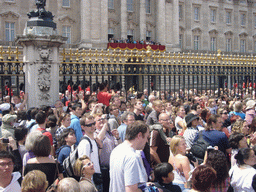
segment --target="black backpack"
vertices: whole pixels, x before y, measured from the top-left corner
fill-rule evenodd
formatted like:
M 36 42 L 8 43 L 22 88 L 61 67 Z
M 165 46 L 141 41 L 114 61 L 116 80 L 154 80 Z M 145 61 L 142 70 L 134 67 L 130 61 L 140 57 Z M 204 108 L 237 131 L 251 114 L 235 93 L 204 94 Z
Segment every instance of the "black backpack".
M 194 156 L 200 160 L 203 160 L 204 158 L 205 152 L 210 145 L 208 142 L 203 139 L 202 131 L 201 130 L 198 134 L 198 138 L 193 144 L 190 150 Z

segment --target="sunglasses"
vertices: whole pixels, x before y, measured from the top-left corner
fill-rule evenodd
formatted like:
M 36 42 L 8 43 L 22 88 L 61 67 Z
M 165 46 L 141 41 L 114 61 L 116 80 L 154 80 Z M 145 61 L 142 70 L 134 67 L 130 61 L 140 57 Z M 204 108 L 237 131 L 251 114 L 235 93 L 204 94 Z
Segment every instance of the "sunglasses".
M 223 112 L 225 113 L 221 113 L 224 114 L 228 114 L 228 112 Z
M 96 124 L 96 122 L 92 122 L 94 123 L 86 124 L 85 125 L 86 127 L 90 127 Z
M 84 168 L 88 167 L 94 164 L 91 162 L 90 162 L 86 164 L 82 167 Z

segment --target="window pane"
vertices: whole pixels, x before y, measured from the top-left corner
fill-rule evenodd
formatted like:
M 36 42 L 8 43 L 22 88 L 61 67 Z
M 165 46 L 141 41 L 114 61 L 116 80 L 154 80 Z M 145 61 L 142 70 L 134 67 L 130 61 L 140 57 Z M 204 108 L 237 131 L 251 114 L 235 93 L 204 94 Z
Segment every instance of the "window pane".
M 199 37 L 200 36 L 194 36 L 194 50 L 199 50 L 199 39 L 200 41 Z
M 179 36 L 179 45 L 182 50 L 183 47 L 183 35 L 181 33 Z
M 62 29 L 62 36 L 67 37 L 68 37 L 67 42 L 67 44 L 71 44 L 71 26 L 63 26 Z
M 216 10 L 215 9 L 211 9 L 211 11 L 210 18 L 211 22 L 216 22 Z
M 200 11 L 199 7 L 195 7 L 194 10 L 194 20 L 197 20 L 198 21 L 200 17 L 199 12 Z
M 211 43 L 210 50 L 212 51 L 216 51 L 216 37 L 211 37 Z
M 182 11 L 182 5 L 179 5 L 179 19 L 182 19 L 183 14 L 182 16 L 183 11 L 182 13 L 183 9 Z
M 227 11 L 229 12 L 226 12 L 226 22 L 227 24 L 231 24 L 231 12 Z
M 63 0 L 63 6 L 68 7 L 70 6 L 70 1 L 68 0 Z
M 108 8 L 110 9 L 114 9 L 114 0 L 108 0 Z
M 15 37 L 15 23 L 5 22 L 5 40 L 8 41 L 14 41 Z
M 150 7 L 151 3 L 150 5 L 150 0 L 146 0 L 146 13 L 151 13 L 151 5 Z
M 231 52 L 232 50 L 231 49 L 232 43 L 231 42 L 231 38 L 227 38 L 229 39 L 226 39 L 226 50 L 227 52 Z
M 127 11 L 133 11 L 133 0 L 127 0 Z

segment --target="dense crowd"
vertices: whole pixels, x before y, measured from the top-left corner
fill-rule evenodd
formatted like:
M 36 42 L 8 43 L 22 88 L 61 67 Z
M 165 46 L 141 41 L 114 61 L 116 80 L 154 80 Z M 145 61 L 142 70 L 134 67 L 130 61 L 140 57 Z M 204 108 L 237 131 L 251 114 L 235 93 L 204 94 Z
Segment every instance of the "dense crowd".
M 122 40 L 124 39 L 119 39 L 109 38 L 109 43 L 126 43 L 139 44 L 154 45 L 161 45 L 160 43 L 150 40 L 137 40 L 137 41 L 130 38 L 131 39 L 126 39 Z
M 0 106 L 1 113 L 0 144 L 0 191 L 42 192 L 46 191 L 71 192 L 87 191 L 92 192 L 157 191 L 162 192 L 197 191 L 201 192 L 256 191 L 256 114 L 255 109 L 256 103 L 253 96 L 246 92 L 242 95 L 231 90 L 221 90 L 218 98 L 215 91 L 207 91 L 187 90 L 179 93 L 175 92 L 153 91 L 149 94 L 147 88 L 142 92 L 136 92 L 131 89 L 124 96 L 124 92 L 109 90 L 107 83 L 101 83 L 97 93 L 90 93 L 90 89 L 82 90 L 81 88 L 74 91 L 68 88 L 65 95 L 61 94 L 53 106 L 40 106 L 26 109 L 26 104 L 29 96 L 27 94 L 6 96 Z

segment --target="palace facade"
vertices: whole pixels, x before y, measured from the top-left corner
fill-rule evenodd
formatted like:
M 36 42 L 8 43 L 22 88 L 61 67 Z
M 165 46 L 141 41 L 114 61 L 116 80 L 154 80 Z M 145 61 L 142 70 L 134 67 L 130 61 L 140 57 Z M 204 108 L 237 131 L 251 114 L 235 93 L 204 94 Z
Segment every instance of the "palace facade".
M 110 38 L 115 42 L 122 42 L 128 39 L 134 41 L 152 41 L 151 43 L 161 44 L 166 46 L 166 51 L 177 51 L 214 52 L 219 49 L 225 53 L 256 53 L 256 2 L 253 0 L 47 0 L 45 9 L 50 11 L 55 15 L 54 20 L 57 24 L 58 33 L 68 37 L 68 39 L 66 47 L 76 47 L 106 49 Z M 36 0 L 0 0 L 0 45 L 14 45 L 16 35 L 22 34 L 27 20 L 28 20 L 27 13 L 32 10 L 36 9 Z

